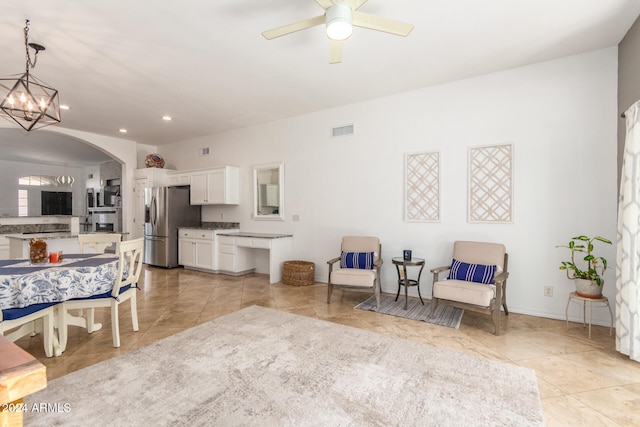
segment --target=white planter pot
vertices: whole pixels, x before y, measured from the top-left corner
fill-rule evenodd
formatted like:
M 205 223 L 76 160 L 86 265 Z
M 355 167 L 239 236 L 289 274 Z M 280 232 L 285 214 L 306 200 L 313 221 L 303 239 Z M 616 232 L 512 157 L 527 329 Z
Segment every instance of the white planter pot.
M 598 286 L 597 282 L 586 279 L 574 279 L 575 281 L 576 292 L 580 296 L 588 298 L 600 298 L 602 295 L 602 289 L 604 285 L 604 279 L 601 280 L 601 284 L 602 285 Z

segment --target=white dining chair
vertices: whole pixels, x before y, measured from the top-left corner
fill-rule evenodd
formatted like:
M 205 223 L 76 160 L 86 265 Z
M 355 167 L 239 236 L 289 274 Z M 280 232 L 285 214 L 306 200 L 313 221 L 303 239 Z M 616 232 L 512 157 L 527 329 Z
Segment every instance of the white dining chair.
M 118 270 L 112 290 L 103 294 L 82 298 L 69 300 L 62 303 L 62 309 L 59 313 L 59 334 L 60 346 L 63 351 L 66 347 L 68 332 L 67 333 L 69 315 L 68 311 L 75 309 L 87 309 L 86 325 L 88 333 L 94 332 L 94 309 L 99 308 L 111 308 L 112 335 L 114 347 L 120 347 L 119 320 L 119 305 L 128 300 L 130 301 L 133 330 L 138 332 L 137 301 L 138 281 L 142 267 L 144 238 L 119 242 L 119 259 Z
M 115 253 L 118 254 L 118 247 L 122 239 L 122 235 L 117 233 L 91 233 L 87 234 L 78 234 L 78 240 L 80 249 L 80 253 L 84 253 L 88 246 L 94 253 L 104 253 L 109 248 L 115 245 Z
M 52 357 L 54 353 L 53 351 L 54 341 L 54 306 L 59 303 L 45 303 L 35 304 L 22 308 L 12 308 L 0 310 L 0 334 L 13 342 L 27 335 L 33 335 L 39 332 L 42 332 L 44 343 L 44 350 L 46 357 Z

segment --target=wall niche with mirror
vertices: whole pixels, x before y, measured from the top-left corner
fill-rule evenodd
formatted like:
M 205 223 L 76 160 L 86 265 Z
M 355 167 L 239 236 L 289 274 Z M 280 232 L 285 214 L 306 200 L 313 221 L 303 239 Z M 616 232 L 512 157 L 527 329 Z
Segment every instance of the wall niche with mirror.
M 254 205 L 253 218 L 259 220 L 283 220 L 284 216 L 283 212 L 284 206 L 284 162 L 254 166 L 253 183 L 254 181 Z

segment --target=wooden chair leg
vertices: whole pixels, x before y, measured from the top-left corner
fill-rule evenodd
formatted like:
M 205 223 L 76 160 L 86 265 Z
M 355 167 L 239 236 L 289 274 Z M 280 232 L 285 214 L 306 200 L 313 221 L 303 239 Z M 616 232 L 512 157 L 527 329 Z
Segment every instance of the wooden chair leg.
M 54 355 L 53 350 L 54 325 L 53 314 L 48 314 L 43 317 L 43 333 L 44 349 L 46 357 L 51 357 Z
M 93 333 L 94 331 L 95 310 L 94 308 L 90 308 L 88 309 L 87 310 L 87 315 L 86 319 L 87 325 L 87 332 L 89 333 Z
M 506 281 L 502 289 L 502 305 L 504 309 L 506 315 L 509 315 L 509 312 L 506 303 Z
M 136 295 L 134 294 L 131 298 L 131 303 L 130 301 L 131 307 L 131 313 L 133 328 L 134 331 L 138 331 L 139 329 L 137 310 L 137 304 Z
M 498 336 L 500 335 L 500 307 L 498 304 L 498 308 L 492 310 L 492 318 L 494 323 L 495 331 L 495 335 Z
M 330 283 L 328 283 L 327 300 L 327 304 L 331 303 L 330 302 L 331 297 L 333 288 L 333 285 Z
M 67 316 L 67 312 L 64 307 L 64 303 L 61 303 L 56 306 L 57 313 L 58 343 L 59 347 L 59 351 L 62 352 L 66 349 L 68 333 Z
M 113 302 L 111 306 L 112 328 L 112 333 L 113 343 L 116 348 L 120 347 L 119 323 L 118 303 Z
M 436 309 L 438 305 L 438 298 L 432 296 L 430 317 L 431 315 L 432 317 L 435 313 Z

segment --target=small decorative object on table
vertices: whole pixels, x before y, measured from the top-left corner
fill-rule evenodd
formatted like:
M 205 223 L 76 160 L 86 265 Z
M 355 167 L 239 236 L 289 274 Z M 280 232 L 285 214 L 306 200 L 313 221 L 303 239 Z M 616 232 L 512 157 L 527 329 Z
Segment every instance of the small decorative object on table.
M 60 252 L 51 252 L 49 255 L 49 262 L 52 263 L 58 263 L 62 262 L 62 255 L 63 255 L 62 251 L 58 251 Z
M 412 250 L 404 250 L 403 253 L 403 259 L 406 261 L 411 261 L 412 257 Z
M 164 168 L 165 164 L 165 162 L 163 158 L 160 154 L 156 153 L 154 153 L 146 156 L 145 161 L 145 166 L 148 168 Z
M 38 239 L 33 238 L 30 242 L 30 261 L 32 264 L 47 263 L 48 259 L 47 245 L 45 241 Z
M 308 286 L 314 284 L 315 270 L 315 264 L 312 262 L 295 260 L 293 261 L 285 261 L 283 264 L 283 283 L 287 285 L 298 286 Z

